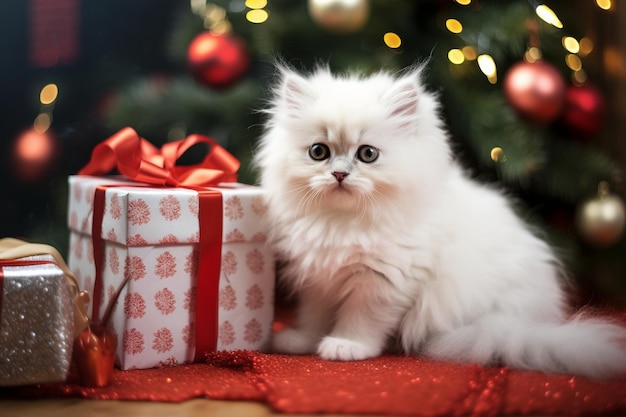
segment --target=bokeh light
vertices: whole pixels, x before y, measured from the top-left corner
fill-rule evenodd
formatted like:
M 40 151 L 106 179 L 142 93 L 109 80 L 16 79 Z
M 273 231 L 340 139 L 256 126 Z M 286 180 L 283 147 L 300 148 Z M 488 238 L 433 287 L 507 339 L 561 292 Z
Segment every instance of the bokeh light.
M 34 130 L 39 133 L 43 133 L 47 131 L 50 127 L 52 122 L 52 115 L 48 113 L 40 113 L 35 119 L 33 125 Z
M 446 28 L 451 32 L 457 34 L 462 32 L 463 28 L 462 24 L 456 19 L 451 18 L 446 20 Z
M 15 153 L 17 158 L 25 162 L 39 162 L 46 161 L 50 156 L 54 149 L 53 141 L 49 135 L 32 130 L 27 130 L 18 137 L 15 143 Z
M 56 158 L 58 153 L 58 147 L 56 139 L 52 134 L 50 130 L 43 132 L 39 132 L 32 128 L 21 133 L 15 140 L 12 151 L 11 164 L 12 172 L 15 178 L 24 183 L 34 184 L 43 181 L 54 167 Z
M 40 93 L 40 100 L 41 104 L 46 105 L 52 104 L 57 99 L 58 95 L 58 86 L 52 83 L 43 87 Z
M 568 54 L 565 59 L 566 64 L 571 70 L 576 71 L 580 71 L 582 68 L 582 63 L 580 59 L 577 55 L 573 54 Z
M 593 50 L 594 46 L 593 42 L 590 38 L 584 37 L 580 39 L 579 44 L 579 55 L 583 57 L 584 57 L 590 54 Z
M 245 6 L 252 9 L 261 9 L 267 6 L 267 0 L 246 0 L 245 2 Z
M 400 47 L 402 42 L 400 36 L 395 33 L 391 32 L 388 32 L 384 34 L 383 39 L 384 42 L 389 48 L 396 49 Z
M 495 84 L 497 81 L 497 70 L 495 62 L 491 56 L 487 54 L 483 54 L 478 56 L 477 60 L 480 70 L 486 75 L 488 79 L 491 84 Z
M 462 64 L 465 60 L 464 52 L 459 49 L 451 49 L 448 53 L 448 58 L 450 62 L 457 65 Z
M 478 55 L 476 49 L 472 46 L 467 46 L 463 47 L 462 51 L 465 58 L 467 60 L 471 61 L 476 60 Z
M 566 36 L 562 38 L 562 44 L 565 49 L 569 52 L 573 54 L 575 54 L 579 52 L 580 48 L 579 42 L 574 38 L 569 36 Z
M 557 16 L 555 12 L 546 5 L 542 4 L 537 6 L 535 10 L 537 15 L 545 22 L 554 26 L 558 28 L 564 28 L 562 23 Z
M 266 10 L 262 9 L 251 9 L 253 10 L 249 10 L 246 14 L 246 18 L 249 22 L 258 24 L 261 23 L 265 22 L 269 18 L 269 14 Z
M 503 149 L 500 147 L 495 147 L 491 150 L 490 155 L 491 159 L 495 162 L 504 161 L 505 159 L 503 153 Z
M 573 84 L 578 85 L 582 85 L 586 83 L 587 79 L 587 75 L 585 71 L 581 69 L 581 70 L 573 72 L 572 75 L 572 80 Z
M 534 63 L 542 58 L 542 53 L 540 49 L 536 47 L 532 47 L 528 48 L 524 56 L 525 60 L 530 63 Z

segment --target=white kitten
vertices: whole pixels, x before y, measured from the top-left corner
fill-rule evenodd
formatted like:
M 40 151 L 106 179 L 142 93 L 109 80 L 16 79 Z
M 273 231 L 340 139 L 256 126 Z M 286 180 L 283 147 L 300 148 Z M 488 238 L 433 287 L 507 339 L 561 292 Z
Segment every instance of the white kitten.
M 322 68 L 306 78 L 281 67 L 281 79 L 268 112 L 269 119 L 255 159 L 261 171 L 261 184 L 269 194 L 269 210 L 272 223 L 270 240 L 284 264 L 281 280 L 300 297 L 296 326 L 275 335 L 275 350 L 302 355 L 315 352 L 328 360 L 358 360 L 380 355 L 390 342 L 399 342 L 404 351 L 442 359 L 506 365 L 519 368 L 602 377 L 626 371 L 626 331 L 617 325 L 580 316 L 569 321 L 564 293 L 560 285 L 558 261 L 549 246 L 534 235 L 514 213 L 504 195 L 469 179 L 455 162 L 439 116 L 437 99 L 423 88 L 418 68 L 397 77 L 382 72 L 365 78 L 354 75 L 337 77 Z

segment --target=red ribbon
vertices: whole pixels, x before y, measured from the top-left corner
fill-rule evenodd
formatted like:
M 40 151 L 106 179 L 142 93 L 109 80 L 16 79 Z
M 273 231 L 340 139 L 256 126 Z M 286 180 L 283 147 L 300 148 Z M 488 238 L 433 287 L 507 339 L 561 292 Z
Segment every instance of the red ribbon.
M 199 193 L 199 249 L 197 279 L 197 295 L 195 325 L 195 361 L 202 360 L 207 352 L 214 351 L 217 344 L 219 275 L 221 266 L 222 214 L 222 193 L 215 190 L 207 190 L 202 187 L 216 186 L 221 182 L 236 181 L 239 161 L 213 140 L 202 135 L 192 135 L 183 140 L 166 144 L 159 150 L 142 138 L 132 128 L 124 128 L 94 148 L 90 162 L 79 171 L 79 175 L 103 175 L 115 168 L 123 175 L 130 179 L 153 185 L 176 186 L 194 189 Z M 93 299 L 92 319 L 98 321 L 102 291 L 102 262 L 104 253 L 101 235 L 106 186 L 98 187 L 95 192 L 92 234 L 96 272 Z M 192 146 L 199 143 L 207 143 L 212 147 L 201 163 L 189 166 L 177 166 L 176 161 Z
M 132 128 L 126 127 L 96 146 L 93 151 L 90 162 L 77 173 L 81 175 L 93 175 L 97 176 L 106 174 L 115 168 L 123 175 L 132 180 L 150 184 L 192 188 L 206 186 L 214 186 L 221 182 L 233 182 L 237 180 L 236 173 L 241 163 L 232 155 L 212 139 L 205 136 L 194 134 L 182 140 L 164 144 L 160 150 L 141 137 Z M 212 147 L 201 163 L 188 166 L 177 166 L 176 162 L 189 148 L 200 143 L 208 144 Z
M 2 313 L 3 309 L 4 289 L 4 272 L 2 268 L 0 268 L 0 329 L 2 326 Z

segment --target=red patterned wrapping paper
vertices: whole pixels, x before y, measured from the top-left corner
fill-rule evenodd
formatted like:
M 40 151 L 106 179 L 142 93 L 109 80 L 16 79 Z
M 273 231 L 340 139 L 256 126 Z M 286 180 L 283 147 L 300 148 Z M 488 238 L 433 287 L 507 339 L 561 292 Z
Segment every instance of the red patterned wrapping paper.
M 196 294 L 199 231 L 198 210 L 198 191 L 182 188 L 148 187 L 115 177 L 71 176 L 68 216 L 70 231 L 69 265 L 83 289 L 94 290 L 95 268 L 91 233 L 95 188 L 106 185 L 102 230 L 103 241 L 101 314 L 125 279 L 129 278 L 113 310 L 111 323 L 118 337 L 118 360 L 122 369 L 140 369 L 191 362 L 195 354 L 195 305 L 204 301 Z M 217 350 L 251 349 L 266 350 L 271 333 L 275 274 L 273 255 L 264 243 L 266 234 L 264 218 L 266 209 L 262 191 L 257 187 L 231 183 L 218 187 L 223 199 L 222 242 L 218 298 Z

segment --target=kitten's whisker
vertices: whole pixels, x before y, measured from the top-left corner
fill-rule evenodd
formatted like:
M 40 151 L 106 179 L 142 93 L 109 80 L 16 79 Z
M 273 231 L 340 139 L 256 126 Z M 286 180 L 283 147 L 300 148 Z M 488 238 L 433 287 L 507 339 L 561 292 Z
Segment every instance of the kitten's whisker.
M 375 223 L 377 222 L 380 216 L 380 206 L 381 206 L 379 198 L 378 199 L 379 194 L 375 189 L 373 192 L 364 194 L 362 198 L 359 201 L 359 206 L 360 212 L 359 219 L 365 219 L 369 212 L 370 222 Z
M 357 220 L 362 220 L 366 218 L 368 210 L 369 202 L 369 195 L 365 193 L 364 197 L 363 195 L 359 197 L 358 204 L 358 215 Z
M 308 185 L 304 184 L 299 187 L 293 190 L 296 192 L 300 192 L 305 190 L 305 192 L 298 204 L 296 211 L 297 215 L 303 215 L 311 209 L 313 204 L 319 203 L 318 197 L 320 193 L 319 191 L 311 188 Z
M 298 203 L 296 210 L 297 217 L 302 215 L 308 211 L 309 203 L 311 196 L 312 191 L 307 189 L 305 193 L 302 197 Z

